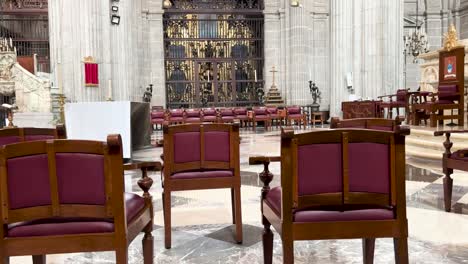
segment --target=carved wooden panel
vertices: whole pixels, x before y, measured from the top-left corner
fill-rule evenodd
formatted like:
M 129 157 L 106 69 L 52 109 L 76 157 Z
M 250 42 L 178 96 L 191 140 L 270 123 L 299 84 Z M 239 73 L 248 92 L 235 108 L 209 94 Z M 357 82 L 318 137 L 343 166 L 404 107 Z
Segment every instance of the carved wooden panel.
M 343 119 L 366 118 L 371 118 L 378 117 L 378 111 L 377 106 L 380 101 L 356 101 L 352 102 L 342 102 Z

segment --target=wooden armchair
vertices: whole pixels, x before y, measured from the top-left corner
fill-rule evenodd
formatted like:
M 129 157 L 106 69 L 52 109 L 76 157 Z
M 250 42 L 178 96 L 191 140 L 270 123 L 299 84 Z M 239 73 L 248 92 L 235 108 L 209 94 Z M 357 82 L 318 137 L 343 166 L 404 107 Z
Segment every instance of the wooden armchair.
M 363 238 L 364 263 L 373 263 L 375 238 L 390 237 L 394 238 L 396 263 L 408 263 L 406 203 L 405 190 L 405 135 L 409 134 L 409 128 L 402 128 L 396 132 L 361 130 L 338 130 L 318 131 L 295 135 L 291 129 L 281 131 L 281 157 L 250 157 L 250 164 L 264 164 L 264 170 L 260 175 L 260 179 L 263 183 L 261 208 L 262 212 L 262 222 L 264 226 L 263 241 L 264 263 L 272 264 L 273 234 L 270 228 L 272 224 L 282 238 L 283 246 L 283 263 L 294 264 L 294 240 L 340 239 L 350 239 Z M 273 177 L 268 167 L 270 162 L 281 161 L 281 187 L 270 188 L 269 184 Z
M 203 121 L 203 111 L 200 109 L 186 109 L 184 115 L 184 123 L 189 123 L 187 124 L 196 123 L 202 123 Z
M 307 117 L 305 113 L 303 113 L 301 107 L 297 106 L 288 106 L 290 107 L 286 107 L 287 113 L 286 119 L 287 121 L 287 125 L 290 126 L 295 122 L 297 122 L 300 128 L 303 124 L 305 129 L 306 126 L 307 124 Z
M 239 120 L 240 124 L 242 127 L 247 126 L 247 125 L 249 121 L 248 112 L 247 108 L 243 107 L 239 107 L 241 108 L 236 108 L 234 109 L 235 115 L 237 120 Z
M 167 112 L 163 109 L 161 109 L 153 108 L 150 115 L 151 115 L 151 123 L 153 127 L 153 129 L 158 129 L 158 124 L 161 128 L 163 126 L 164 122 L 168 120 L 168 116 Z
M 235 119 L 236 119 L 236 115 L 233 109 L 231 108 L 224 108 L 219 110 L 219 118 L 218 116 L 219 123 L 234 123 Z
M 251 119 L 254 132 L 255 130 L 256 132 L 256 127 L 258 122 L 263 122 L 265 130 L 268 130 L 271 125 L 272 120 L 270 115 L 268 109 L 264 107 L 255 107 L 251 112 Z
M 0 129 L 0 146 L 16 143 L 30 141 L 44 140 L 55 139 L 66 139 L 66 131 L 64 125 L 58 125 L 56 129 L 40 128 L 8 128 Z
M 442 158 L 442 162 L 443 172 L 445 175 L 443 181 L 444 199 L 445 211 L 450 213 L 452 205 L 451 206 L 453 184 L 453 180 L 450 175 L 453 174 L 453 170 L 459 170 L 463 171 L 468 172 L 468 149 L 463 149 L 456 151 L 452 153 L 451 149 L 453 146 L 453 142 L 450 141 L 451 134 L 468 133 L 468 130 L 447 130 L 445 131 L 435 131 L 433 136 L 446 136 L 446 140 L 443 144 L 445 148 L 445 151 Z
M 218 111 L 214 108 L 205 108 L 207 109 L 203 109 L 203 114 L 204 118 L 203 119 L 204 122 L 214 123 L 218 122 Z
M 239 151 L 239 125 L 221 124 L 192 124 L 194 125 L 164 126 L 164 151 L 163 203 L 165 238 L 165 245 L 167 249 L 171 248 L 171 192 L 176 191 L 214 189 L 227 188 L 231 189 L 233 222 L 236 226 L 236 232 L 235 239 L 238 243 L 242 243 L 242 232 L 240 164 Z
M 276 125 L 276 127 L 281 126 L 283 122 L 283 118 L 280 113 L 278 108 L 276 107 L 268 107 L 268 111 L 270 115 L 273 124 L 274 121 Z
M 6 145 L 0 148 L 0 161 L 2 169 L 0 171 L 0 197 L 2 208 L 0 212 L 2 227 L 0 231 L 0 260 L 7 264 L 10 256 L 33 255 L 34 264 L 46 264 L 46 254 L 104 251 L 116 251 L 116 263 L 122 264 L 128 262 L 128 246 L 140 232 L 144 232 L 143 243 L 144 263 L 153 263 L 153 208 L 151 195 L 147 192 L 153 183 L 149 178 L 138 183 L 144 192 L 143 197 L 130 193 L 124 193 L 124 176 L 122 158 L 122 143 L 119 135 L 109 135 L 107 142 L 67 140 L 55 140 L 28 142 Z
M 168 112 L 168 120 L 169 124 L 183 124 L 185 121 L 184 114 L 184 110 L 182 109 L 170 109 Z
M 369 129 L 373 130 L 392 131 L 396 131 L 401 124 L 401 120 L 398 116 L 393 120 L 389 119 L 377 118 L 365 118 L 349 119 L 341 120 L 334 116 L 331 120 L 330 129 L 345 128 Z
M 388 109 L 387 116 L 388 120 L 393 118 L 393 110 L 396 109 L 397 111 L 397 116 L 400 116 L 400 110 L 402 107 L 405 111 L 406 120 L 409 120 L 410 110 L 410 102 L 411 94 L 409 93 L 409 89 L 401 89 L 397 90 L 396 94 L 381 96 L 377 97 L 380 99 L 388 98 L 390 100 L 379 103 L 379 107 L 381 111 Z M 383 114 L 382 112 L 382 117 L 384 117 Z M 393 100 L 396 99 L 395 101 Z
M 459 88 L 457 84 L 450 84 L 448 85 L 443 85 L 439 86 L 437 93 L 432 93 L 428 95 L 431 96 L 431 100 L 429 102 L 425 102 L 418 104 L 414 104 L 412 107 L 412 113 L 415 119 L 419 112 L 424 112 L 430 118 L 430 127 L 436 127 L 438 123 L 443 126 L 443 120 L 457 119 L 459 127 L 464 125 L 464 87 Z M 443 114 L 445 110 L 450 110 L 451 114 L 447 115 Z M 419 120 L 414 120 L 414 124 L 419 124 Z M 455 115 L 453 112 L 455 109 L 457 112 Z

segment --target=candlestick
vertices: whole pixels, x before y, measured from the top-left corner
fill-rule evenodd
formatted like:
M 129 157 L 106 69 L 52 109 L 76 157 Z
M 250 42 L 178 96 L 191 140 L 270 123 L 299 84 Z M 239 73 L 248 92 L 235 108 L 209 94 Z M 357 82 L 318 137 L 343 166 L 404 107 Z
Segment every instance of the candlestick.
M 59 89 L 59 94 L 63 94 L 62 79 L 62 72 L 61 72 L 62 70 L 61 63 L 57 63 L 57 83 L 58 81 L 57 85 Z
M 10 47 L 13 47 L 12 37 L 11 39 L 10 37 Z
M 257 70 L 254 70 L 254 71 L 255 82 L 259 81 L 257 79 Z
M 210 72 L 208 70 L 208 82 L 210 82 Z

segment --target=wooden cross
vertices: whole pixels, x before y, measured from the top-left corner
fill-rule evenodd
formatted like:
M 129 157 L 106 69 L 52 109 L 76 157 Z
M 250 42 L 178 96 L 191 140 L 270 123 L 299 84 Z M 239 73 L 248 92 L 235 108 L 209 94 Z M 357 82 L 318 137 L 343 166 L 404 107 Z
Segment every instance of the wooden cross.
M 276 70 L 275 71 L 275 66 L 273 66 L 271 71 L 269 72 L 273 73 L 273 82 L 272 86 L 275 86 L 275 73 L 279 72 Z

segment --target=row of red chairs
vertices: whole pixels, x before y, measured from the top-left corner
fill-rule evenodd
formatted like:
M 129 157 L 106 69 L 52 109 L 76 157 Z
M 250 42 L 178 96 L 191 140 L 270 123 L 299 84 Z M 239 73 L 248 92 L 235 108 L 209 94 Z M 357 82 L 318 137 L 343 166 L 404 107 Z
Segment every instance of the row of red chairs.
M 233 123 L 236 119 L 244 126 L 251 124 L 251 126 L 255 129 L 258 122 L 264 122 L 265 128 L 268 129 L 275 122 L 276 126 L 284 123 L 288 125 L 296 123 L 300 126 L 306 125 L 307 119 L 306 115 L 299 106 L 289 106 L 282 109 L 275 107 L 255 107 L 249 111 L 246 107 L 230 108 L 223 108 L 217 109 L 213 108 L 197 109 L 168 109 L 154 108 L 151 113 L 151 121 L 153 126 L 161 126 L 166 123 L 169 124 L 180 124 L 201 123 L 205 122 L 214 123 Z

